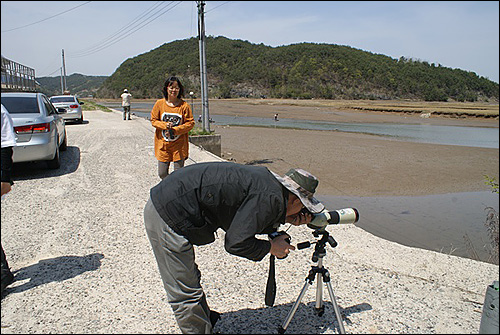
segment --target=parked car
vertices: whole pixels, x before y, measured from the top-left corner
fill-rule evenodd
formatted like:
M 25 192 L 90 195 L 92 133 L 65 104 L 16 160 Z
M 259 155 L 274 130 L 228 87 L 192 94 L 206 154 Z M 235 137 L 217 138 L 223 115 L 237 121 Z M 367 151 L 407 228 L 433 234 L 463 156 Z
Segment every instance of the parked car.
M 49 99 L 56 108 L 62 108 L 66 109 L 66 113 L 62 116 L 66 120 L 74 120 L 80 123 L 83 123 L 83 114 L 81 105 L 85 102 L 80 102 L 76 96 L 68 95 L 61 95 L 59 96 L 53 96 Z
M 67 138 L 65 124 L 63 117 L 65 110 L 61 108 L 56 109 L 49 100 L 47 96 L 41 93 L 21 92 L 1 92 L 1 103 L 8 111 L 12 118 L 17 141 L 16 145 L 13 149 L 13 163 L 36 161 L 46 161 L 49 168 L 56 169 L 60 167 L 60 151 L 67 150 Z

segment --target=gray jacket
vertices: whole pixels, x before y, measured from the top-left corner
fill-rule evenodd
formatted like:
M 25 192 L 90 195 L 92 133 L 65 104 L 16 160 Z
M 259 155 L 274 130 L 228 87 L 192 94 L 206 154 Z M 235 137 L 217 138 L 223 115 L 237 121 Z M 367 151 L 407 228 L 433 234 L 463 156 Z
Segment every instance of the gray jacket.
M 177 233 L 184 236 L 194 245 L 201 245 L 213 242 L 215 238 L 214 233 L 219 227 L 225 231 L 225 249 L 229 253 L 256 261 L 261 261 L 270 250 L 270 242 L 266 239 L 256 239 L 255 234 L 267 234 L 275 231 L 277 227 L 285 222 L 286 208 L 288 192 L 266 167 L 249 166 L 226 162 L 210 162 L 190 165 L 175 171 L 150 190 L 151 200 L 162 219 Z

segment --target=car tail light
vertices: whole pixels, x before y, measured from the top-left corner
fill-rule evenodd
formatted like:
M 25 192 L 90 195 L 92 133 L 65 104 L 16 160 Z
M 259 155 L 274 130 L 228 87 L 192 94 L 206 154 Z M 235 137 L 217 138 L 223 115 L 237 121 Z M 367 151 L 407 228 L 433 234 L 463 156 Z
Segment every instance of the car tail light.
M 43 123 L 41 124 L 30 125 L 20 126 L 14 127 L 15 132 L 18 134 L 40 133 L 50 132 L 50 123 Z
M 74 104 L 76 105 L 70 105 L 69 107 L 74 109 L 78 108 L 78 105 Z

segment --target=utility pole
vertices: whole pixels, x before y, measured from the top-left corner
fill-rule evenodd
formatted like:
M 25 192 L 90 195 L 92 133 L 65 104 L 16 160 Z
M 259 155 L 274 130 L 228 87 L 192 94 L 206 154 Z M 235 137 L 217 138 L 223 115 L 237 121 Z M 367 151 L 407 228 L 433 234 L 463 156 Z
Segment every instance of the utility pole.
M 64 85 L 63 90 L 63 95 L 65 90 L 66 91 L 67 90 L 66 75 L 65 59 L 64 56 L 64 49 L 62 49 L 62 61 L 64 77 L 63 81 Z
M 202 125 L 204 130 L 210 132 L 210 123 L 208 103 L 208 86 L 207 82 L 206 59 L 205 47 L 206 45 L 205 34 L 204 11 L 205 1 L 197 1 L 198 7 L 198 31 L 199 43 L 200 65 L 201 96 L 202 110 Z
M 63 71 L 61 66 L 60 68 L 60 72 L 61 88 L 61 94 L 64 94 L 64 88 L 63 75 Z

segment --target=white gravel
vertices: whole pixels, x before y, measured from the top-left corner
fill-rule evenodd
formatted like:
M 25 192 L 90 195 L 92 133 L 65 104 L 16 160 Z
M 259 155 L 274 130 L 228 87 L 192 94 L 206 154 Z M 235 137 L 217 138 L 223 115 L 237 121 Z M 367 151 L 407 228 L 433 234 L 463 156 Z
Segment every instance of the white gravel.
M 1 240 L 16 281 L 7 289 L 1 303 L 1 332 L 18 334 L 33 333 L 124 333 L 180 333 L 166 297 L 143 223 L 143 210 L 150 188 L 158 182 L 156 160 L 153 154 L 153 129 L 147 120 L 135 117 L 130 121 L 122 121 L 120 111 L 106 112 L 85 112 L 85 124 L 67 124 L 68 150 L 62 153 L 63 167 L 56 171 L 47 170 L 38 164 L 36 169 L 18 171 L 13 190 L 1 204 Z M 486 288 L 498 277 L 498 266 L 430 251 L 403 246 L 374 236 L 353 225 L 327 227 L 339 245 L 335 248 L 328 247 L 324 265 L 330 272 L 337 302 L 344 317 L 346 333 L 449 333 L 478 333 Z M 217 241 L 210 245 L 196 248 L 197 262 L 202 273 L 202 281 L 211 308 L 224 314 L 214 330 L 224 333 L 276 333 L 298 296 L 313 263 L 311 259 L 313 248 L 294 251 L 287 259 L 277 261 L 277 276 L 278 290 L 274 307 L 265 307 L 264 296 L 268 270 L 268 257 L 257 263 L 228 254 L 223 247 L 224 233 L 219 231 Z M 323 296 L 326 307 L 325 314 L 320 318 L 314 313 L 316 282 L 308 289 L 288 328 L 286 333 L 338 333 L 339 329 L 326 287 Z M 316 240 L 310 229 L 293 227 L 289 230 L 293 243 Z M 189 164 L 220 159 L 192 145 Z

